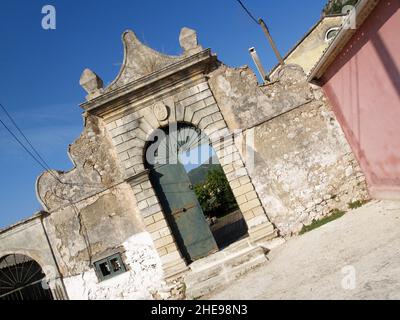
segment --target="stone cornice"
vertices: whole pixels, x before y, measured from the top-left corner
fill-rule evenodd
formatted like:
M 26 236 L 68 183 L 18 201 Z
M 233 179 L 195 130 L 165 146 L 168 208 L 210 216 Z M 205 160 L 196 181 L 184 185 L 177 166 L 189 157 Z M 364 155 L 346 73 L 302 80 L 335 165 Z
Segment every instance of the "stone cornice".
M 216 56 L 212 54 L 210 49 L 206 49 L 174 64 L 168 66 L 147 76 L 134 81 L 124 86 L 103 94 L 97 98 L 81 104 L 81 107 L 87 112 L 100 116 L 108 112 L 119 108 L 129 103 L 142 99 L 159 91 L 167 87 L 171 87 L 180 82 L 200 74 L 206 74 L 213 68 L 216 62 Z

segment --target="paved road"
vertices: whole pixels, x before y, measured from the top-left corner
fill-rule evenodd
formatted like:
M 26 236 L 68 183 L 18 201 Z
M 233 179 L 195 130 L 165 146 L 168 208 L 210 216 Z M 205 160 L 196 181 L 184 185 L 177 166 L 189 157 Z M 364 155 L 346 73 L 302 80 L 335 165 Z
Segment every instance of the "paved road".
M 246 275 L 230 286 L 219 290 L 204 298 L 211 299 L 313 299 L 400 299 L 400 202 L 376 201 L 370 203 L 359 209 L 350 212 L 342 218 L 297 238 L 292 239 L 281 246 L 271 251 L 269 255 L 270 262 Z

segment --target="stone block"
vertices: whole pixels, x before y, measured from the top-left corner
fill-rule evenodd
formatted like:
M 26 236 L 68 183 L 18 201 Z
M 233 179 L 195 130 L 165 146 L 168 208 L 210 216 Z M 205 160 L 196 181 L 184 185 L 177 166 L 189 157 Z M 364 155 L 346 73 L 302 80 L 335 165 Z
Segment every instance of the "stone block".
M 155 195 L 153 196 L 152 196 L 146 200 L 149 206 L 151 206 L 159 203 L 158 200 L 158 199 Z M 151 190 L 150 188 L 149 190 Z
M 146 200 L 145 200 L 138 202 L 138 204 L 137 205 L 139 210 L 143 210 L 149 207 L 149 206 Z
M 106 127 L 107 131 L 110 131 L 116 128 L 117 127 L 116 122 L 117 121 L 113 121 L 111 122 L 107 124 L 106 123 Z
M 252 211 L 252 210 L 246 212 L 245 213 L 244 211 L 243 216 L 246 221 L 246 222 L 252 220 L 255 216 L 253 212 Z
M 159 231 L 154 231 L 156 232 L 152 232 L 151 235 L 153 241 L 155 241 L 161 238 L 162 237 Z
M 255 199 L 254 199 L 245 203 L 240 206 L 241 210 L 245 212 L 253 209 L 257 207 L 261 206 L 261 204 L 258 198 L 257 198 Z
M 277 236 L 277 232 L 276 231 L 271 223 L 267 222 L 267 223 L 262 224 L 255 227 L 249 228 L 249 234 L 252 241 L 258 243 L 264 242 L 272 239 L 276 237 Z
M 169 227 L 165 227 L 159 230 L 159 232 L 160 236 L 163 237 L 170 235 L 171 235 L 171 231 Z M 164 220 L 159 220 L 162 221 Z
M 143 217 L 147 217 L 154 214 L 161 212 L 162 212 L 161 208 L 159 204 L 155 204 L 157 205 L 154 205 L 145 209 L 141 210 L 141 213 Z
M 170 236 L 166 236 L 159 239 L 154 242 L 155 246 L 157 249 L 168 246 L 169 245 L 173 243 L 174 243 L 174 237 L 173 239 L 172 235 L 168 235 Z
M 144 222 L 146 226 L 151 225 L 151 224 L 155 223 L 155 221 L 153 217 L 154 216 L 151 216 L 144 218 Z
M 263 216 L 259 215 L 259 216 L 253 218 L 249 220 L 246 220 L 247 222 L 248 227 L 251 228 L 256 227 L 263 224 L 268 223 L 270 223 L 265 215 Z
M 179 252 L 177 251 L 175 252 L 173 252 L 166 255 L 161 258 L 162 263 L 164 266 L 164 268 L 168 268 L 169 266 L 174 265 L 181 263 L 182 259 Z
M 255 208 L 252 210 L 255 216 L 264 216 L 266 215 L 263 207 L 260 206 L 260 207 Z
M 173 243 L 171 244 L 166 246 L 165 248 L 169 254 L 170 253 L 177 252 L 178 250 L 178 248 L 175 243 Z
M 163 229 L 168 226 L 165 220 L 161 220 L 159 221 L 147 226 L 146 229 L 147 231 L 151 233 L 157 231 L 159 231 Z
M 245 196 L 248 201 L 251 201 L 255 199 L 258 199 L 257 193 L 254 191 L 253 191 L 246 193 L 246 195 Z
M 229 183 L 232 190 L 240 187 L 241 185 L 240 180 L 238 179 L 234 179 L 236 180 L 233 180 Z
M 206 97 L 208 98 L 204 99 L 204 101 L 207 106 L 211 105 L 216 104 L 216 102 L 214 96 L 209 96 L 211 97 Z
M 202 92 L 203 91 L 208 90 L 210 89 L 208 83 L 209 82 L 205 82 L 198 84 L 196 87 L 198 91 L 198 92 Z
M 242 195 L 244 195 L 249 192 L 254 190 L 254 186 L 250 183 L 247 184 L 239 187 L 240 188 L 233 189 L 233 192 L 236 197 L 238 197 Z
M 156 222 L 161 220 L 165 219 L 164 215 L 161 211 L 160 213 L 155 214 L 153 217 Z

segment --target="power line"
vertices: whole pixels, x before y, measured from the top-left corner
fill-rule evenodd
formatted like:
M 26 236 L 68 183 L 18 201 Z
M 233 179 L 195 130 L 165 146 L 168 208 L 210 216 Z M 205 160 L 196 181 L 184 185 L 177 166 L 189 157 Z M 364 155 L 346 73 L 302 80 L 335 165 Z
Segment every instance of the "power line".
M 26 146 L 16 135 L 0 118 L 0 122 L 10 134 L 16 141 L 40 166 L 42 168 L 47 172 L 58 182 L 65 185 L 76 186 L 84 186 L 88 187 L 97 188 L 97 186 L 92 185 L 80 184 L 68 182 L 64 182 L 58 177 L 54 174 L 51 168 L 41 155 L 33 145 L 27 136 L 25 135 L 4 105 L 0 103 L 0 107 L 4 112 L 26 142 L 29 145 L 33 152 L 30 151 Z
M 26 148 L 26 147 L 20 140 L 12 131 L 0 118 L 0 122 L 3 126 L 10 134 L 23 149 L 39 164 L 43 169 L 47 171 L 47 168 L 33 155 L 31 151 Z
M 7 124 L 0 119 L 0 122 L 3 126 L 20 146 L 31 156 L 33 160 L 39 164 L 39 165 L 55 179 L 59 182 L 62 183 L 58 177 L 54 175 L 50 168 L 33 146 L 30 142 L 28 138 L 24 135 L 22 131 L 18 126 L 11 116 L 7 111 L 4 106 L 0 103 L 0 106 L 20 133 L 31 147 L 35 154 L 37 154 L 39 158 L 39 159 L 30 151 L 26 146 L 16 135 L 7 125 Z M 43 163 L 39 160 L 42 159 Z
M 0 107 L 4 112 L 11 122 L 27 143 L 35 154 L 41 161 L 47 169 L 45 170 L 50 170 L 50 167 L 30 141 L 17 124 L 16 122 L 4 106 L 4 105 L 0 103 Z
M 0 119 L 0 122 L 3 126 L 10 134 L 15 140 L 35 161 L 47 172 L 57 181 L 62 184 L 67 185 L 67 183 L 62 182 L 51 170 L 47 163 L 35 148 L 28 138 L 22 131 L 12 117 L 7 111 L 5 107 L 0 103 L 0 107 L 5 113 L 9 119 L 31 148 L 36 155 L 36 157 L 26 146 L 15 134 L 7 125 L 7 124 Z M 87 228 L 84 224 L 81 217 L 81 213 L 71 199 L 67 199 L 61 196 L 57 196 L 57 195 L 53 193 L 55 195 L 60 199 L 68 201 L 73 210 L 80 222 L 81 227 L 80 232 L 85 242 L 88 251 L 89 259 L 89 265 L 93 264 L 92 263 L 92 251 L 90 241 L 88 235 Z
M 243 3 L 241 0 L 236 0 L 245 11 L 252 20 L 258 25 L 260 24 L 259 22 L 254 16 L 247 8 Z
M 277 58 L 281 66 L 285 64 L 283 59 L 278 49 L 277 48 L 275 43 L 269 31 L 267 26 L 263 20 L 264 19 L 259 19 L 258 21 L 246 7 L 241 0 L 236 0 L 241 6 L 253 21 L 262 27 L 263 31 L 265 34 Z
M 56 180 L 60 182 L 60 180 L 50 171 L 52 170 L 47 169 L 35 156 L 21 141 L 7 125 L 0 119 L 0 122 L 4 127 L 16 141 L 34 160 L 35 161 L 47 172 L 49 172 Z

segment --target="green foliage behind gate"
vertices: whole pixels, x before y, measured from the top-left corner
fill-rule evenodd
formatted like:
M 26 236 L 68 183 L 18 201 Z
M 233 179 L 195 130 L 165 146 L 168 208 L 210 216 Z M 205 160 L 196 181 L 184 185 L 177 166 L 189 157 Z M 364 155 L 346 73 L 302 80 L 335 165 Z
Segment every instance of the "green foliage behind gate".
M 209 171 L 205 182 L 195 185 L 195 192 L 205 215 L 210 217 L 213 216 L 220 217 L 237 209 L 238 207 L 236 200 L 225 175 L 221 166 Z

